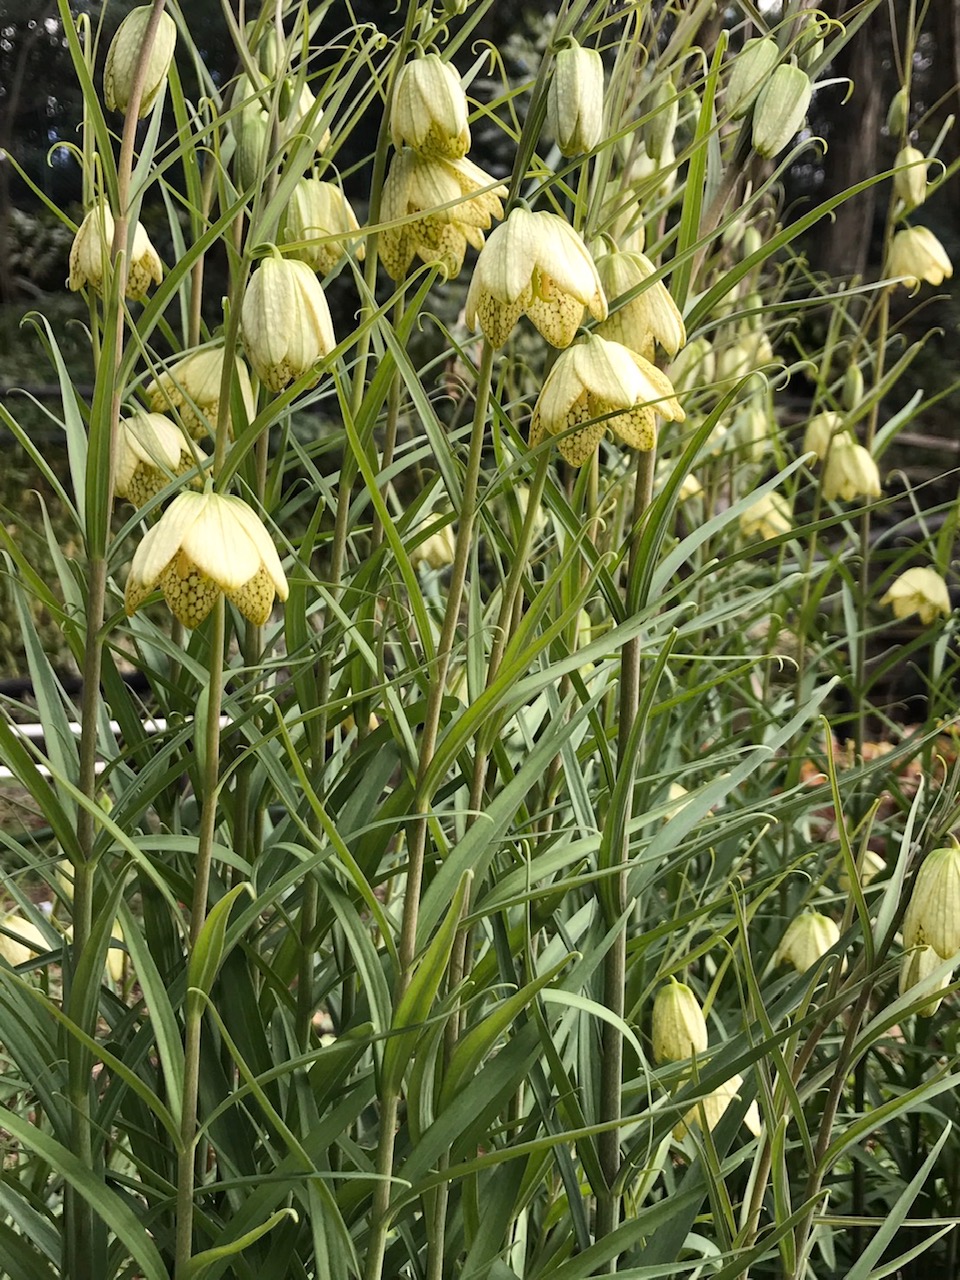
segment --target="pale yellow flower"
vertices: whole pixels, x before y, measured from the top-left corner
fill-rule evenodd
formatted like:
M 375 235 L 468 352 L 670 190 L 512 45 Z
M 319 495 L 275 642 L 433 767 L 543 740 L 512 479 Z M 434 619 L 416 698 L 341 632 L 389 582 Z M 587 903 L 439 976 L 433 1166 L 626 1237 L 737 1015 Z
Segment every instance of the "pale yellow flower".
M 456 276 L 461 269 L 468 244 L 480 250 L 484 244 L 484 231 L 503 215 L 502 201 L 508 190 L 466 158 L 454 160 L 426 157 L 407 147 L 394 156 L 382 191 L 381 218 L 385 225 L 379 236 L 380 257 L 386 271 L 397 281 L 405 275 L 415 256 L 428 264 L 437 264 L 448 279 Z
M 226 494 L 181 492 L 143 538 L 134 555 L 126 584 L 125 601 L 127 615 L 132 615 L 158 585 L 174 615 L 186 626 L 194 629 L 206 618 L 222 591 L 255 626 L 267 622 L 276 595 L 285 601 L 289 590 L 273 541 L 258 516 L 242 500 Z
M 70 251 L 68 286 L 74 292 L 86 286 L 98 291 L 102 290 L 104 278 L 110 269 L 110 254 L 115 228 L 113 215 L 105 203 L 101 203 L 86 214 L 77 232 Z M 125 291 L 128 298 L 139 300 L 144 299 L 152 284 L 161 282 L 163 270 L 162 263 L 143 226 L 138 222 L 134 228 Z
M 672 979 L 659 990 L 654 1002 L 652 1018 L 652 1036 L 654 1059 L 659 1063 L 679 1061 L 705 1052 L 708 1044 L 708 1032 L 702 1009 L 691 987 Z
M 731 1103 L 740 1096 L 738 1092 L 744 1081 L 740 1074 L 736 1074 L 704 1098 L 684 1116 L 674 1129 L 674 1138 L 683 1139 L 693 1126 L 701 1127 L 704 1121 L 711 1132 L 719 1124 Z M 754 1101 L 748 1108 L 743 1122 L 754 1137 L 758 1136 L 761 1129 L 761 1121 L 757 1105 Z
M 279 391 L 291 382 L 312 371 L 320 360 L 334 349 L 336 343 L 329 310 L 322 288 L 313 271 L 303 262 L 271 256 L 263 260 L 248 282 L 241 305 L 241 329 L 245 350 L 256 373 L 270 390 Z
M 147 5 L 132 9 L 120 24 L 108 50 L 103 77 L 105 100 L 111 110 L 126 112 L 132 90 L 135 73 L 153 6 Z M 141 119 L 149 112 L 166 82 L 175 47 L 177 35 L 176 25 L 169 13 L 162 12 L 146 66 L 138 115 Z
M 758 95 L 753 111 L 752 138 L 754 149 L 765 158 L 773 158 L 788 145 L 803 125 L 812 94 L 812 83 L 807 73 L 798 66 L 784 63 L 777 67 Z
M 223 367 L 225 353 L 223 345 L 199 349 L 185 354 L 144 387 L 149 406 L 157 412 L 172 411 L 177 413 L 186 431 L 195 439 L 214 433 L 218 424 Z M 239 357 L 235 357 L 235 380 L 248 422 L 256 416 L 256 403 L 247 366 Z M 228 407 L 226 426 L 229 433 L 233 434 L 232 418 Z
M 775 956 L 775 964 L 790 963 L 799 974 L 805 972 L 839 941 L 840 934 L 836 921 L 818 912 L 805 912 L 791 921 L 784 934 Z
M 793 527 L 790 503 L 785 496 L 775 491 L 771 491 L 760 498 L 740 514 L 739 523 L 741 534 L 746 538 L 772 539 L 789 532 Z
M 158 413 L 135 412 L 131 417 L 121 419 L 119 424 L 115 478 L 116 497 L 128 499 L 134 506 L 142 506 L 163 489 L 171 479 L 193 466 L 193 458 L 182 431 L 173 421 Z
M 362 241 L 358 236 L 359 226 L 354 211 L 338 185 L 304 177 L 295 187 L 284 216 L 279 243 L 289 247 L 290 254 L 322 275 L 329 273 L 347 252 L 353 251 L 358 260 L 363 260 L 365 251 Z
M 939 614 L 948 617 L 952 610 L 947 584 L 941 575 L 931 568 L 922 565 L 907 570 L 896 579 L 880 601 L 882 605 L 890 604 L 896 618 L 901 619 L 916 613 L 923 624 L 930 625 Z
M 670 356 L 675 356 L 687 339 L 682 316 L 662 280 L 646 284 L 656 272 L 656 267 L 643 253 L 619 252 L 603 254 L 596 263 L 603 291 L 611 307 L 608 318 L 597 326 L 596 332 L 604 338 L 619 342 L 651 360 L 654 355 L 654 345 L 657 341 Z M 617 307 L 618 299 L 632 294 L 629 300 Z
M 924 225 L 898 231 L 893 238 L 886 274 L 892 277 L 902 277 L 900 284 L 915 291 L 923 281 L 936 287 L 942 284 L 945 278 L 952 278 L 953 270 L 951 260 L 937 237 Z
M 448 523 L 414 547 L 410 553 L 410 563 L 415 567 L 423 565 L 432 570 L 439 570 L 452 564 L 454 559 L 456 540 L 453 526 Z
M 0 956 L 13 968 L 34 959 L 39 954 L 46 954 L 51 950 L 50 945 L 41 929 L 30 920 L 18 913 L 10 911 L 0 921 L 3 928 L 15 936 L 9 936 L 5 933 L 0 933 Z
M 390 115 L 391 137 L 398 151 L 406 144 L 425 156 L 452 160 L 465 156 L 470 146 L 467 102 L 460 78 L 454 66 L 434 53 L 427 53 L 405 64 L 397 78 Z
M 881 488 L 878 467 L 867 448 L 856 443 L 846 432 L 835 436 L 826 459 L 822 481 L 823 496 L 827 500 L 853 501 L 861 497 L 874 498 L 881 496 Z
M 465 314 L 468 326 L 480 329 L 494 347 L 503 346 L 521 315 L 526 314 L 540 332 L 554 347 L 568 347 L 575 337 L 586 307 L 597 321 L 607 318 L 607 305 L 595 264 L 579 234 L 559 215 L 517 208 L 513 209 L 506 221 L 492 232 L 476 263 L 466 301 Z
M 899 979 L 899 994 L 904 997 L 916 986 L 930 976 L 943 962 L 943 958 L 930 946 L 921 944 L 908 949 L 902 957 Z M 916 1012 L 921 1016 L 932 1017 L 941 1005 L 943 996 L 935 994 L 948 988 L 952 981 L 952 974 L 948 971 L 938 982 L 931 993 L 932 998 Z
M 619 344 L 591 334 L 562 353 L 547 376 L 533 411 L 530 429 L 530 444 L 533 448 L 549 435 L 558 436 L 557 445 L 564 459 L 578 467 L 593 454 L 608 427 L 627 444 L 644 452 L 656 447 L 656 415 L 682 422 L 685 416 L 665 374 L 636 353 Z
M 821 461 L 826 457 L 832 442 L 843 427 L 843 417 L 834 411 L 823 411 L 811 418 L 805 431 L 802 451 L 806 454 L 814 454 Z
M 925 155 L 915 147 L 907 146 L 899 151 L 895 161 L 894 188 L 898 197 L 909 207 L 916 207 L 923 203 L 926 197 L 927 177 L 927 164 Z
M 592 150 L 599 141 L 602 129 L 604 90 L 604 75 L 602 59 L 597 50 L 583 47 L 570 37 L 565 46 L 557 52 L 547 100 L 547 126 L 563 156 L 572 157 Z
M 923 862 L 916 876 L 910 901 L 904 918 L 902 930 L 905 948 L 928 945 L 944 960 L 955 956 L 960 949 L 960 848 L 954 846 L 933 850 Z

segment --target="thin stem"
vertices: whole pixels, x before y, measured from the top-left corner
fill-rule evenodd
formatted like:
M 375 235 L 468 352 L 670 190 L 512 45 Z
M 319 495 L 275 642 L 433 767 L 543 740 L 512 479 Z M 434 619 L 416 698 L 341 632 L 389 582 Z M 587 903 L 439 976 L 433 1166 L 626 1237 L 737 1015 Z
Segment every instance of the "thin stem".
M 203 750 L 203 804 L 201 812 L 189 935 L 189 954 L 193 952 L 205 921 L 218 808 L 220 755 L 220 724 L 224 667 L 225 603 L 222 593 L 214 606 L 210 650 L 208 715 Z M 178 1162 L 176 1209 L 175 1280 L 187 1280 L 191 1261 L 196 1175 L 196 1145 L 203 1003 L 188 992 L 185 1005 L 186 1013 L 183 1092 L 180 1130 L 181 1146 Z
M 614 1190 L 620 1166 L 620 1130 L 614 1123 L 622 1117 L 623 1036 L 619 1028 L 606 1021 L 603 1025 L 599 1121 L 612 1126 L 598 1136 L 598 1154 L 606 1186 L 597 1201 L 596 1232 L 598 1240 L 615 1230 L 619 1222 L 620 1202 Z M 635 761 L 628 759 L 628 747 L 638 712 L 640 696 L 641 641 L 638 637 L 624 644 L 621 662 L 618 737 L 618 770 L 635 770 Z M 644 516 L 652 499 L 655 451 L 640 453 L 638 458 L 626 597 L 629 602 L 635 597 L 637 577 L 641 567 L 639 554 Z M 622 926 L 605 958 L 603 973 L 604 1004 L 618 1019 L 623 1017 L 626 968 L 626 929 Z M 623 840 L 618 859 L 619 869 L 614 879 L 612 913 L 617 919 L 626 909 L 628 848 L 632 789 L 629 787 L 625 813 L 622 818 Z M 609 1269 L 616 1270 L 616 1259 L 612 1259 Z
M 424 781 L 435 753 L 448 671 L 459 616 L 473 536 L 482 455 L 495 349 L 485 340 L 478 375 L 477 393 L 452 570 L 443 622 L 422 730 L 415 801 L 417 811 L 408 836 L 408 857 L 402 921 L 398 950 L 399 964 L 394 995 L 395 1009 L 409 984 L 416 952 L 416 939 L 430 809 L 433 796 L 424 788 Z M 371 1213 L 371 1238 L 366 1261 L 365 1280 L 380 1280 L 389 1230 L 390 1191 L 399 1101 L 399 1094 L 393 1088 L 381 1094 L 380 1130 L 376 1166 L 379 1177 L 375 1185 Z

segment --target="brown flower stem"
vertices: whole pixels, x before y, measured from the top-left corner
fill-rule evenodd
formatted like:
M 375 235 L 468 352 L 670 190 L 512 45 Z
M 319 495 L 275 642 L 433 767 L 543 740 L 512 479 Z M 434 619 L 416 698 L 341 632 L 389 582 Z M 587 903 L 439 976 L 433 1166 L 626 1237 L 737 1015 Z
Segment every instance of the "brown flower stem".
M 598 1154 L 605 1185 L 597 1197 L 596 1234 L 598 1240 L 615 1231 L 620 1219 L 620 1199 L 614 1190 L 620 1168 L 620 1130 L 616 1124 L 622 1113 L 623 1036 L 619 1029 L 605 1020 L 602 1030 L 602 1056 L 600 1086 L 599 1123 L 611 1126 L 598 1135 Z M 624 644 L 621 662 L 618 735 L 618 770 L 633 770 L 636 764 L 628 758 L 627 749 L 639 709 L 642 650 L 638 637 Z M 639 453 L 638 458 L 626 594 L 628 603 L 634 597 L 637 578 L 641 567 L 639 553 L 644 517 L 652 499 L 655 450 Z M 622 926 L 605 958 L 603 972 L 604 1005 L 617 1017 L 623 1019 L 626 967 L 626 929 Z M 613 881 L 611 914 L 615 919 L 621 917 L 626 909 L 631 805 L 629 797 L 623 819 L 623 843 L 618 856 L 619 869 Z M 616 1259 L 612 1259 L 609 1269 L 616 1270 Z

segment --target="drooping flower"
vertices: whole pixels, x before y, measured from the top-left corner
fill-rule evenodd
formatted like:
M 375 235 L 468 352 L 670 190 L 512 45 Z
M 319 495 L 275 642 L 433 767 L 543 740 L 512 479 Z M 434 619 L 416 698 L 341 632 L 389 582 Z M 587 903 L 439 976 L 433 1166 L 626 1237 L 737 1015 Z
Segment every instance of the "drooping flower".
M 290 254 L 323 276 L 329 273 L 343 256 L 352 249 L 358 260 L 363 260 L 365 251 L 362 240 L 358 239 L 359 225 L 353 210 L 338 185 L 304 177 L 295 187 L 284 216 L 279 243 L 289 247 Z
M 708 1044 L 708 1032 L 702 1009 L 691 987 L 672 978 L 659 991 L 654 1002 L 652 1021 L 652 1036 L 654 1059 L 659 1063 L 680 1061 L 705 1052 Z
M 954 846 L 933 850 L 920 866 L 904 918 L 902 931 L 905 949 L 920 946 L 930 946 L 941 959 L 948 959 L 960 952 L 960 847 Z
M 153 6 L 147 5 L 132 9 L 120 24 L 108 50 L 103 77 L 105 100 L 109 109 L 126 112 L 147 27 L 151 17 Z M 154 41 L 146 65 L 138 117 L 143 118 L 151 109 L 166 81 L 175 48 L 177 33 L 175 21 L 166 11 L 160 14 Z
M 183 473 L 193 464 L 193 458 L 183 433 L 177 425 L 162 414 L 137 412 L 130 417 L 120 419 L 115 478 L 116 497 L 128 499 L 136 507 L 142 506 L 163 489 L 172 478 Z
M 380 257 L 387 272 L 397 281 L 405 275 L 415 256 L 428 264 L 438 264 L 448 279 L 456 276 L 461 270 L 468 243 L 478 249 L 484 246 L 484 233 L 503 213 L 502 203 L 508 189 L 467 159 L 449 160 L 425 157 L 407 147 L 394 156 L 383 188 L 381 216 L 385 225 L 379 236 Z
M 433 570 L 439 570 L 447 567 L 453 563 L 455 552 L 455 532 L 452 524 L 448 523 L 421 541 L 411 550 L 409 558 L 412 566 L 417 567 L 422 565 Z
M 812 94 L 812 83 L 807 73 L 798 66 L 784 63 L 778 66 L 760 92 L 754 106 L 752 135 L 753 149 L 766 158 L 773 158 L 788 145 L 803 124 Z
M 641 356 L 618 343 L 610 342 L 596 335 L 590 335 L 561 354 L 547 376 L 535 406 L 530 425 L 530 445 L 535 448 L 547 435 L 558 436 L 557 445 L 563 457 L 574 466 L 581 466 L 593 453 L 608 427 L 627 444 L 644 452 L 656 447 L 656 415 L 679 422 L 685 417 L 666 375 Z
M 789 532 L 793 528 L 791 507 L 788 498 L 774 490 L 764 495 L 741 513 L 739 520 L 740 531 L 744 538 L 772 539 Z
M 458 72 L 450 62 L 444 62 L 436 53 L 427 53 L 405 64 L 397 78 L 390 115 L 391 137 L 398 151 L 406 144 L 425 156 L 453 160 L 465 156 L 470 147 L 467 101 Z
M 803 452 L 807 454 L 815 454 L 817 459 L 821 461 L 827 456 L 832 441 L 843 428 L 843 417 L 837 412 L 828 410 L 818 413 L 811 418 L 805 431 L 803 443 Z
M 899 995 L 904 996 L 920 983 L 929 977 L 943 962 L 943 958 L 930 946 L 921 944 L 908 949 L 902 957 L 899 979 Z M 950 986 L 953 975 L 948 971 L 939 981 L 931 993 L 932 998 L 916 1011 L 920 1016 L 932 1017 L 941 1005 L 943 996 L 936 994 Z
M 68 286 L 74 292 L 86 286 L 98 291 L 102 289 L 105 275 L 109 272 L 111 247 L 114 239 L 115 225 L 113 216 L 107 205 L 102 202 L 86 214 L 76 234 L 70 251 Z M 128 298 L 139 300 L 145 297 L 153 283 L 161 283 L 163 270 L 162 263 L 143 226 L 138 222 L 135 226 L 129 260 L 125 293 Z
M 749 39 L 733 57 L 732 68 L 725 95 L 725 103 L 732 120 L 738 119 L 746 114 L 779 61 L 780 52 L 776 39 L 769 37 Z
M 882 605 L 891 604 L 895 618 L 902 619 L 918 613 L 922 623 L 929 626 L 939 614 L 949 618 L 952 611 L 948 588 L 944 578 L 931 567 L 917 566 L 907 570 L 896 579 L 880 601 Z
M 544 338 L 556 347 L 567 347 L 574 340 L 586 307 L 597 321 L 607 318 L 607 306 L 597 269 L 581 237 L 559 214 L 531 212 L 518 207 L 512 210 L 506 221 L 492 232 L 477 261 L 466 300 L 465 315 L 468 326 L 481 329 L 493 347 L 503 346 L 521 315 L 527 314 Z
M 224 357 L 223 345 L 195 350 L 185 355 L 143 388 L 151 409 L 159 412 L 176 411 L 185 429 L 195 440 L 214 432 L 218 422 Z M 239 357 L 235 357 L 235 380 L 247 419 L 252 420 L 256 413 L 256 403 L 247 366 Z M 228 408 L 226 429 L 232 436 L 233 426 Z
M 656 341 L 672 358 L 686 342 L 686 332 L 681 314 L 662 280 L 644 286 L 656 272 L 656 267 L 643 253 L 617 252 L 601 255 L 596 264 L 603 291 L 611 306 L 607 319 L 597 326 L 596 332 L 604 338 L 619 342 L 649 359 L 653 359 Z M 617 308 L 616 302 L 629 293 L 635 295 Z
M 927 177 L 927 167 L 926 158 L 922 152 L 915 147 L 907 146 L 899 151 L 895 160 L 894 187 L 897 196 L 909 207 L 916 207 L 923 203 L 926 197 Z
M 803 973 L 813 965 L 840 940 L 839 928 L 832 918 L 817 912 L 805 912 L 791 921 L 784 933 L 776 953 L 776 963 L 791 963 L 798 973 Z
M 844 432 L 835 436 L 826 459 L 822 481 L 823 496 L 828 502 L 838 498 L 843 501 L 853 501 L 860 497 L 875 498 L 880 496 L 881 488 L 878 468 L 869 451 Z
M 938 286 L 947 278 L 952 278 L 953 270 L 952 263 L 943 246 L 934 234 L 924 225 L 898 231 L 893 238 L 886 273 L 892 277 L 902 277 L 900 284 L 915 291 L 922 281 Z
M 6 933 L 0 933 L 0 956 L 13 968 L 36 958 L 37 954 L 45 954 L 52 948 L 40 928 L 30 920 L 18 913 L 10 911 L 0 919 L 0 926 L 15 936 L 10 936 Z
M 280 391 L 289 383 L 314 369 L 319 360 L 330 353 L 336 345 L 329 309 L 322 288 L 313 271 L 304 262 L 273 256 L 264 259 L 251 277 L 243 297 L 241 311 L 241 330 L 245 349 L 255 372 L 271 391 Z
M 599 141 L 602 127 L 604 88 L 604 74 L 601 56 L 597 50 L 583 47 L 570 37 L 565 46 L 556 53 L 553 76 L 548 87 L 547 114 L 548 129 L 563 156 L 572 157 L 592 150 Z
M 175 498 L 156 525 L 148 531 L 137 548 L 129 571 L 125 593 L 125 608 L 129 617 L 139 608 L 158 585 L 173 613 L 186 627 L 195 628 L 205 620 L 221 592 L 256 626 L 267 621 L 276 595 L 285 601 L 289 590 L 274 544 L 261 520 L 247 504 L 232 495 L 184 492 Z
M 693 1126 L 701 1127 L 704 1122 L 711 1132 L 720 1122 L 732 1102 L 739 1097 L 739 1090 L 743 1083 L 743 1077 L 737 1074 L 706 1096 L 684 1116 L 674 1129 L 674 1138 L 683 1139 Z M 753 1136 L 758 1137 L 762 1126 L 757 1102 L 751 1102 L 742 1120 Z

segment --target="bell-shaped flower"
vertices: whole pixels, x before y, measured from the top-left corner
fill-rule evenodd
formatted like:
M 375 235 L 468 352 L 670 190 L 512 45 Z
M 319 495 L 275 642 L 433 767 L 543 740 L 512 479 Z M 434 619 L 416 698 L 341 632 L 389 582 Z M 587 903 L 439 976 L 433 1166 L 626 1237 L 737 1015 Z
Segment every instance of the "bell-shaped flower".
M 927 178 L 927 162 L 923 152 L 912 146 L 906 146 L 899 151 L 895 159 L 894 186 L 896 194 L 905 205 L 911 208 L 921 205 L 926 198 Z
M 655 342 L 659 343 L 670 356 L 675 356 L 687 339 L 682 316 L 662 280 L 647 284 L 657 268 L 643 253 L 619 252 L 606 253 L 598 258 L 596 264 L 603 291 L 611 307 L 607 319 L 597 326 L 596 332 L 604 338 L 621 343 L 650 360 L 654 358 Z M 626 295 L 628 300 L 617 306 L 618 301 Z
M 878 468 L 869 451 L 863 446 L 857 443 L 845 432 L 835 436 L 826 459 L 822 481 L 823 496 L 827 500 L 853 501 L 861 497 L 874 498 L 881 496 L 881 488 Z
M 886 273 L 890 277 L 902 277 L 900 284 L 915 291 L 923 281 L 939 287 L 945 278 L 952 278 L 953 270 L 951 260 L 937 237 L 924 225 L 898 231 L 893 238 Z
M 785 931 L 776 953 L 775 963 L 790 963 L 798 973 L 803 973 L 812 966 L 838 942 L 840 937 L 838 926 L 832 918 L 817 912 L 805 912 L 792 920 Z
M 672 979 L 659 990 L 654 1002 L 652 1018 L 652 1036 L 654 1059 L 659 1063 L 680 1061 L 705 1052 L 708 1044 L 708 1034 L 704 1014 L 691 987 Z
M 254 272 L 245 291 L 241 308 L 241 330 L 245 349 L 253 369 L 271 391 L 280 391 L 291 382 L 314 370 L 319 360 L 330 353 L 336 345 L 329 309 L 322 288 L 315 274 L 305 263 L 276 256 L 266 257 Z M 318 375 L 311 380 L 311 386 L 318 380 Z
M 826 410 L 815 415 L 810 420 L 805 431 L 802 450 L 806 454 L 814 454 L 820 462 L 827 456 L 833 440 L 843 428 L 843 418 L 838 412 Z
M 225 351 L 222 345 L 200 349 L 184 355 L 145 387 L 145 394 L 151 409 L 160 412 L 174 411 L 178 414 L 185 430 L 195 439 L 215 433 L 218 423 Z M 234 357 L 235 377 L 232 381 L 239 393 L 247 419 L 252 420 L 256 415 L 256 403 L 248 370 L 241 357 Z M 232 418 L 228 406 L 226 427 L 229 433 L 233 434 Z
M 105 203 L 102 202 L 86 214 L 77 232 L 70 250 L 68 285 L 73 292 L 87 286 L 100 292 L 110 267 L 110 253 L 114 237 L 115 225 L 113 215 Z M 161 261 L 142 224 L 138 222 L 134 229 L 128 268 L 125 293 L 128 298 L 139 300 L 144 299 L 152 284 L 162 281 L 163 268 Z
M 547 126 L 563 156 L 572 157 L 592 150 L 599 142 L 602 129 L 604 90 L 604 74 L 601 54 L 596 50 L 583 47 L 571 38 L 555 57 L 554 72 L 548 88 L 547 111 Z
M 763 496 L 741 513 L 739 520 L 740 531 L 744 538 L 772 539 L 789 532 L 793 527 L 792 514 L 789 500 L 782 494 L 772 491 Z
M 954 846 L 933 850 L 923 862 L 916 876 L 912 894 L 904 917 L 902 930 L 904 947 L 930 946 L 941 959 L 948 959 L 960 952 L 960 847 Z
M 354 250 L 358 260 L 363 260 L 365 251 L 362 241 L 358 238 L 359 226 L 353 210 L 339 186 L 312 178 L 303 178 L 295 187 L 283 219 L 279 243 L 287 247 L 291 255 L 322 275 L 328 274 L 348 251 Z
M 708 386 L 716 379 L 716 356 L 713 346 L 706 337 L 700 336 L 691 340 L 671 361 L 669 372 L 672 383 L 677 391 L 689 391 Z
M 476 263 L 466 301 L 465 316 L 468 326 L 480 329 L 494 347 L 503 346 L 521 315 L 527 314 L 544 338 L 556 347 L 567 347 L 574 340 L 586 307 L 597 321 L 607 318 L 607 303 L 593 259 L 579 234 L 559 215 L 514 208 L 505 222 L 494 230 Z
M 428 264 L 437 264 L 448 279 L 456 276 L 462 267 L 468 243 L 479 250 L 484 244 L 484 231 L 503 215 L 502 203 L 508 189 L 467 159 L 447 160 L 425 157 L 407 147 L 395 155 L 383 187 L 381 217 L 385 225 L 379 236 L 380 257 L 384 267 L 393 279 L 398 280 L 405 275 L 415 256 Z
M 433 52 L 414 59 L 403 66 L 397 78 L 390 115 L 391 137 L 398 152 L 405 144 L 425 156 L 453 160 L 465 156 L 470 147 L 467 100 L 460 78 L 454 66 Z
M 812 83 L 807 73 L 798 66 L 784 63 L 778 66 L 760 92 L 754 106 L 752 128 L 752 141 L 755 150 L 765 158 L 773 158 L 789 144 L 803 124 L 812 94 Z
M 925 626 L 933 623 L 938 615 L 949 617 L 952 611 L 948 588 L 944 578 L 931 567 L 917 566 L 907 570 L 894 581 L 881 600 L 882 605 L 891 604 L 895 618 L 902 619 L 917 613 Z
M 899 994 L 904 997 L 915 987 L 930 976 L 943 962 L 943 958 L 929 945 L 920 944 L 905 951 L 901 963 L 899 978 Z M 920 1016 L 929 1017 L 934 1015 L 942 1002 L 942 995 L 935 994 L 951 986 L 952 974 L 948 972 L 943 975 L 932 989 L 931 994 L 932 998 L 916 1011 Z
M 126 112 L 130 97 L 147 27 L 153 10 L 153 5 L 145 5 L 131 10 L 120 24 L 108 50 L 103 77 L 106 105 L 112 110 Z M 177 33 L 176 25 L 169 13 L 162 11 L 146 65 L 138 117 L 143 118 L 151 109 L 166 81 L 175 48 Z
M 739 1097 L 739 1090 L 744 1082 L 742 1076 L 736 1074 L 727 1081 L 702 1099 L 697 1105 L 690 1109 L 674 1129 L 674 1137 L 679 1140 L 686 1136 L 692 1126 L 701 1127 L 704 1123 L 711 1132 L 720 1122 L 732 1102 Z M 759 1136 L 761 1128 L 761 1122 L 758 1105 L 754 1102 L 748 1106 L 743 1122 L 754 1137 Z
M 594 452 L 608 426 L 627 444 L 644 452 L 656 447 L 656 415 L 679 422 L 685 417 L 666 375 L 641 356 L 618 343 L 609 342 L 593 334 L 561 353 L 545 381 L 533 411 L 530 429 L 530 445 L 535 448 L 547 435 L 558 436 L 557 445 L 563 457 L 574 466 L 581 466 Z
M 186 471 L 193 463 L 193 457 L 183 433 L 177 425 L 162 414 L 137 412 L 128 418 L 121 418 L 118 435 L 115 476 L 116 497 L 128 499 L 134 506 L 142 506 L 163 489 L 170 480 Z
M 135 612 L 158 585 L 173 613 L 189 629 L 201 625 L 222 592 L 255 625 L 263 625 L 270 615 L 276 594 L 285 601 L 289 589 L 275 546 L 261 520 L 245 502 L 229 494 L 183 492 L 170 504 L 157 524 L 147 531 L 134 554 L 125 589 L 125 605 L 128 616 Z
M 452 524 L 448 523 L 435 532 L 429 535 L 412 548 L 409 555 L 411 565 L 415 567 L 423 566 L 432 570 L 440 570 L 453 564 L 456 544 L 455 532 Z
M 0 926 L 10 933 L 0 932 L 0 955 L 12 968 L 51 951 L 50 945 L 41 929 L 30 920 L 18 913 L 10 911 L 0 919 Z

